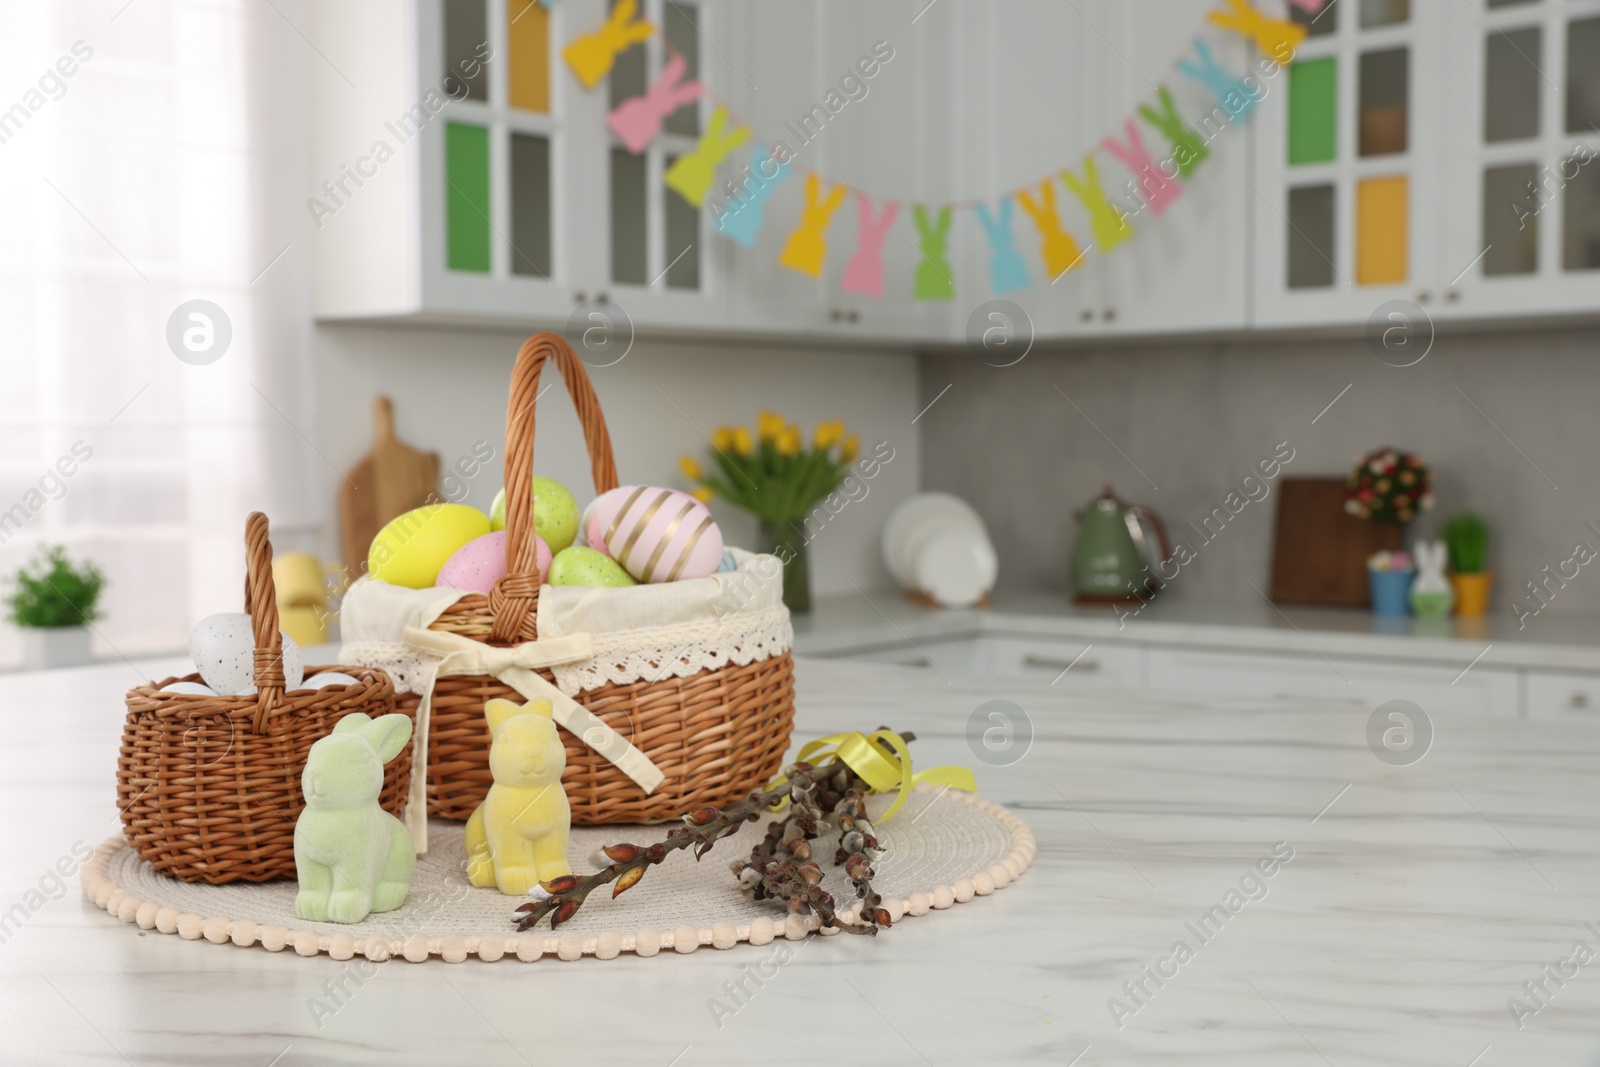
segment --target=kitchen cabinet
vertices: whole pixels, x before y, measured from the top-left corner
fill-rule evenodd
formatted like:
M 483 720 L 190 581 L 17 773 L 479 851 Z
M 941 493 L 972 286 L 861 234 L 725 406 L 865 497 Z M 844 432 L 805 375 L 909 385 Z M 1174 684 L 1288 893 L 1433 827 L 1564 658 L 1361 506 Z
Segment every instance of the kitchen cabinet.
M 703 102 L 678 111 L 643 155 L 627 154 L 603 125 L 614 95 L 630 95 L 657 79 L 665 52 L 658 37 L 623 54 L 609 81 L 587 91 L 573 77 L 559 53 L 567 40 L 604 22 L 608 0 L 566 0 L 549 8 L 533 0 L 416 0 L 400 5 L 368 0 L 313 6 L 312 39 L 338 43 L 341 65 L 317 64 L 314 84 L 316 173 L 330 177 L 319 193 L 332 210 L 315 210 L 316 313 L 324 319 L 375 318 L 560 325 L 576 312 L 587 325 L 602 323 L 718 329 L 726 322 L 726 293 L 718 257 L 710 246 L 709 217 L 681 202 L 660 180 L 673 158 L 694 143 L 708 108 Z M 689 58 L 693 78 L 716 18 L 693 0 L 643 0 L 642 9 Z
M 1592 311 L 1600 293 L 1600 129 L 1600 4 L 1591 0 L 1527 0 L 1492 4 L 1477 17 L 1450 20 L 1452 61 L 1442 119 L 1447 132 L 1445 205 L 1453 224 L 1445 229 L 1445 303 L 1435 313 L 1447 318 Z
M 1289 67 L 1278 75 L 1257 119 L 1254 186 L 1256 325 L 1287 326 L 1365 323 L 1388 300 L 1412 301 L 1427 310 L 1435 306 L 1448 278 L 1463 266 L 1440 259 L 1441 235 L 1457 222 L 1442 210 L 1448 140 L 1443 121 L 1451 104 L 1444 88 L 1451 64 L 1451 23 L 1466 20 L 1462 12 L 1434 0 L 1367 0 L 1328 5 L 1314 17 L 1295 7 L 1289 11 L 1310 30 Z
M 608 79 L 585 90 L 559 55 L 567 41 L 602 24 L 614 0 L 407 0 L 314 4 L 308 34 L 345 58 L 314 66 L 314 289 L 318 316 L 581 327 L 808 337 L 900 344 L 961 344 L 975 309 L 999 295 L 1026 311 L 1036 337 L 1089 339 L 1267 327 L 1363 326 L 1389 301 L 1408 301 L 1441 320 L 1592 312 L 1600 285 L 1600 0 L 1500 0 L 1468 18 L 1441 0 L 1368 0 L 1287 11 L 1312 29 L 1291 65 L 1259 81 L 1264 95 L 1247 121 L 1230 121 L 1210 89 L 1177 70 L 1214 0 L 1012 0 L 1004 5 L 848 0 L 640 0 L 690 71 L 757 133 L 796 152 L 795 170 L 774 190 L 752 248 L 720 236 L 712 208 L 696 211 L 661 183 L 673 160 L 696 144 L 714 106 L 708 98 L 677 111 L 644 154 L 629 154 L 603 125 L 609 109 L 657 81 L 669 53 L 657 37 L 620 55 Z M 1120 160 L 1096 150 L 1100 182 L 1128 214 L 1133 239 L 1108 250 L 1098 247 L 1088 213 L 1061 180 L 1163 88 L 1212 151 L 1162 213 L 1143 207 Z M 1047 178 L 1058 219 L 1083 252 L 1077 267 L 1050 278 L 1034 221 L 1017 202 L 1009 227 L 1032 284 L 996 295 L 989 275 L 990 245 L 973 211 L 957 211 L 948 244 L 956 299 L 919 302 L 911 294 L 921 250 L 912 208 L 1038 190 Z M 814 279 L 777 262 L 804 206 L 809 169 L 848 188 L 826 231 L 825 269 Z M 884 238 L 885 296 L 875 300 L 840 289 L 860 232 L 855 191 L 901 206 Z M 1226 71 L 1261 71 L 1261 58 L 1241 36 L 1203 32 Z M 721 170 L 714 201 L 743 179 L 751 149 L 741 146 Z M 1148 151 L 1163 162 L 1172 149 L 1158 129 L 1135 121 Z M 860 62 L 887 48 L 870 79 L 858 76 Z M 472 78 L 460 70 L 481 51 L 492 56 Z M 847 101 L 836 113 L 822 106 L 832 91 Z

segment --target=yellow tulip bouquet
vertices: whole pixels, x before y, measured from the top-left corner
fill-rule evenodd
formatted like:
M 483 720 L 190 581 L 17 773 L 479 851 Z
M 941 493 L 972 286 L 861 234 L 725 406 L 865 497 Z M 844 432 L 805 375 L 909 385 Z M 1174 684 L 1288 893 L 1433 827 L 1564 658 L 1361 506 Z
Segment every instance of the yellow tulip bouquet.
M 719 496 L 760 519 L 763 547 L 784 561 L 784 601 L 791 611 L 802 612 L 810 608 L 809 579 L 805 549 L 807 543 L 806 520 L 821 501 L 839 488 L 860 448 L 857 436 L 847 433 L 843 420 L 824 421 L 817 426 L 808 448 L 802 427 L 769 410 L 759 413 L 755 435 L 746 427 L 719 426 L 712 434 L 709 470 L 687 454 L 680 460 L 680 469 L 694 484 L 693 495 L 707 504 Z

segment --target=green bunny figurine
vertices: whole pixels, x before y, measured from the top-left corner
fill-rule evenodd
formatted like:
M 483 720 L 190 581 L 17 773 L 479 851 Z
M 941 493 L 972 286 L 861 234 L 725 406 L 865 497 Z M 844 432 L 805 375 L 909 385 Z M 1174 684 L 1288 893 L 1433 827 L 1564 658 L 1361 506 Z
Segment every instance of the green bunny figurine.
M 567 857 L 571 810 L 560 779 L 565 766 L 565 749 L 552 718 L 551 701 L 537 698 L 522 706 L 505 699 L 491 699 L 484 707 L 492 738 L 489 759 L 494 783 L 464 828 L 468 879 L 475 887 L 497 887 L 502 894 L 521 896 L 537 885 L 572 873 Z
M 412 838 L 399 819 L 379 807 L 384 765 L 401 751 L 413 731 L 411 720 L 403 714 L 386 714 L 375 720 L 360 712 L 342 717 L 331 733 L 312 744 L 301 780 L 306 804 L 295 825 L 294 848 L 299 887 L 295 905 L 297 915 L 307 920 L 357 924 L 372 913 L 398 909 L 406 896 L 416 863 Z

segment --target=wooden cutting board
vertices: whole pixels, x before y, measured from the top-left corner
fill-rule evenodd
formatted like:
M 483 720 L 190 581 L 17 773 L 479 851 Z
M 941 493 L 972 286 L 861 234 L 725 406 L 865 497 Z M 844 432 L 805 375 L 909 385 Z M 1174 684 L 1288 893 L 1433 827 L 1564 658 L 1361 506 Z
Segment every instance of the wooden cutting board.
M 435 498 L 440 471 L 439 453 L 425 453 L 403 443 L 395 435 L 392 403 L 387 396 L 378 396 L 374 406 L 375 437 L 372 451 L 349 470 L 340 485 L 339 498 L 342 555 L 351 581 L 365 572 L 367 555 L 373 539 L 388 521 Z
M 1370 591 L 1366 566 L 1367 559 L 1379 550 L 1397 551 L 1402 545 L 1403 527 L 1356 518 L 1344 511 L 1345 478 L 1282 478 L 1278 485 L 1278 502 L 1271 584 L 1271 599 L 1278 603 L 1370 607 Z

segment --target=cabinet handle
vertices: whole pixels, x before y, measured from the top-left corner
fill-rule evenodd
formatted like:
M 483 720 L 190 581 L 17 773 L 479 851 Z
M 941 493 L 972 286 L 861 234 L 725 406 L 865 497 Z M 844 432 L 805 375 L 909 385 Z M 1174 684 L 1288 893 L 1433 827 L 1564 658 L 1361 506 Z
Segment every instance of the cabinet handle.
M 587 296 L 585 292 L 581 291 L 577 291 L 574 295 L 574 303 L 577 305 L 581 305 L 587 302 Z
M 609 304 L 609 296 L 607 292 L 602 291 L 596 294 L 596 302 L 602 305 Z
M 1460 299 L 1460 291 L 1453 288 L 1448 290 L 1447 290 L 1445 298 L 1448 303 L 1457 303 Z
M 1416 295 L 1416 301 L 1419 305 L 1426 304 L 1431 300 L 1431 293 L 1426 290 L 1421 290 Z
M 1102 311 L 1102 319 L 1105 321 L 1114 321 L 1116 318 L 1116 310 L 1113 308 L 1107 308 Z
M 1569 697 L 1567 702 L 1569 710 L 1582 711 L 1588 711 L 1592 710 L 1590 698 L 1587 692 L 1580 690 L 1574 690 Z
M 1035 654 L 1025 654 L 1021 662 L 1026 666 L 1057 670 L 1065 670 L 1070 667 L 1081 672 L 1092 672 L 1100 669 L 1099 661 L 1091 659 L 1078 659 L 1074 666 L 1074 660 L 1070 659 L 1052 657 Z
M 1093 311 L 1089 309 L 1086 309 L 1080 312 L 1080 321 L 1087 323 L 1092 322 L 1094 317 Z
M 858 322 L 860 318 L 860 312 L 857 310 L 851 310 L 849 313 L 849 320 L 852 324 Z

